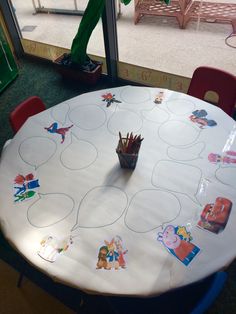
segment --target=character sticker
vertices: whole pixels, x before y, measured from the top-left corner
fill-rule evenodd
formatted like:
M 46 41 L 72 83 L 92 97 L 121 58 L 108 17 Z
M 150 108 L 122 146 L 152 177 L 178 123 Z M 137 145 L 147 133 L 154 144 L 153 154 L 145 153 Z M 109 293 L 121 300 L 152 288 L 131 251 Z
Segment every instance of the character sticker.
M 208 156 L 209 163 L 210 162 L 216 164 L 222 164 L 227 165 L 232 164 L 230 165 L 235 164 L 236 166 L 236 152 L 234 151 L 227 151 L 223 153 L 222 154 L 222 155 L 214 153 L 210 153 Z
M 163 102 L 164 96 L 164 91 L 160 91 L 155 98 L 154 103 L 159 104 L 161 104 Z
M 196 123 L 199 127 L 199 128 L 204 129 L 206 127 L 212 127 L 217 125 L 217 123 L 213 120 L 208 119 L 207 117 L 208 113 L 207 114 L 206 110 L 202 109 L 203 110 L 197 110 L 193 111 L 191 116 L 189 117 L 192 122 Z
M 157 240 L 161 242 L 169 252 L 179 260 L 186 266 L 188 266 L 190 262 L 194 259 L 199 252 L 200 250 L 197 246 L 192 243 L 191 244 L 192 238 L 190 232 L 188 232 L 184 226 L 179 226 L 175 227 L 172 225 L 167 225 L 163 232 L 159 232 L 158 235 Z
M 36 195 L 36 190 L 40 187 L 38 178 L 37 180 L 32 173 L 30 173 L 26 175 L 19 174 L 15 177 L 14 182 L 14 202 L 20 202 L 31 199 L 33 197 Z
M 73 125 L 71 125 L 67 127 L 62 128 L 58 128 L 58 123 L 56 122 L 55 122 L 48 127 L 43 128 L 48 131 L 50 133 L 55 133 L 61 135 L 61 143 L 63 143 L 65 139 L 66 132 L 68 132 L 71 127 L 72 129 Z
M 110 93 L 105 93 L 107 94 L 102 95 L 103 100 L 101 100 L 107 103 L 106 107 L 108 107 L 113 103 L 121 103 L 121 101 L 120 101 L 116 99 L 115 100 L 115 95 Z
M 96 269 L 101 269 L 103 268 L 109 270 L 113 269 L 117 270 L 121 268 L 125 269 L 126 267 L 125 254 L 127 254 L 128 250 L 124 250 L 123 247 L 122 239 L 121 237 L 117 235 L 110 241 L 105 240 L 104 243 L 106 245 L 104 245 L 99 248 L 98 255 L 98 260 L 96 265 Z
M 222 232 L 225 228 L 228 221 L 229 217 L 232 207 L 232 202 L 228 199 L 221 197 L 217 197 L 214 203 L 207 204 L 204 208 L 201 214 L 200 219 L 198 223 L 198 227 L 207 230 L 216 234 Z
M 55 262 L 59 255 L 60 255 L 66 251 L 68 250 L 68 249 L 73 243 L 72 237 L 70 235 L 69 239 L 64 240 L 60 241 L 54 237 L 50 236 L 45 236 L 40 243 L 40 248 L 38 252 L 38 255 L 45 260 L 52 263 Z

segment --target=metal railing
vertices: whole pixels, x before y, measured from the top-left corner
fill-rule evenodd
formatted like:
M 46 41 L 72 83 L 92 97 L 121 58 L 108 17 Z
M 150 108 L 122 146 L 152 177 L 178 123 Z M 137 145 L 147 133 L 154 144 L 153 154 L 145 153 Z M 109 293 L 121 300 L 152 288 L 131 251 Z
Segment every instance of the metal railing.
M 82 16 L 84 12 L 85 11 L 79 10 L 78 9 L 77 0 L 73 0 L 74 4 L 74 9 L 67 9 L 53 8 L 49 8 L 45 7 L 42 5 L 40 0 L 37 0 L 37 4 L 36 5 L 36 0 L 32 0 L 32 3 L 35 11 L 35 15 L 37 13 L 50 13 L 61 14 L 78 15 Z
M 32 0 L 33 7 L 35 12 L 35 14 L 40 13 L 51 13 L 60 14 L 77 15 L 82 16 L 84 12 L 83 10 L 79 10 L 78 7 L 77 0 L 73 0 L 74 4 L 74 9 L 70 9 L 52 8 L 45 7 L 41 4 L 41 0 Z M 117 0 L 116 3 L 116 14 L 117 18 L 120 16 L 121 12 L 121 5 L 120 0 Z

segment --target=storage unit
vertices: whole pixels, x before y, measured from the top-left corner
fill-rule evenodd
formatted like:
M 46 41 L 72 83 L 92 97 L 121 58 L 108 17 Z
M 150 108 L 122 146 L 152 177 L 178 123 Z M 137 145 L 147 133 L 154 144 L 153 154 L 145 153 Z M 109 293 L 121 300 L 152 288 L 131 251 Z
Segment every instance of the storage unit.
M 15 79 L 18 74 L 18 69 L 11 50 L 9 45 L 6 39 L 1 22 L 0 25 L 0 91 L 1 93 L 5 87 L 11 82 Z

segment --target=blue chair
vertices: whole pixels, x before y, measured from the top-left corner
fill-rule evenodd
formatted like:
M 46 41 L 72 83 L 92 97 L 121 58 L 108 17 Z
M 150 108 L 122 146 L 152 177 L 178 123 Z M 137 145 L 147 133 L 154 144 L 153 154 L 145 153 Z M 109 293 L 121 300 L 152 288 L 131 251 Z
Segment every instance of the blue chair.
M 112 306 L 114 313 L 119 314 L 193 314 L 203 314 L 213 303 L 223 288 L 227 277 L 227 272 L 220 271 L 204 279 L 190 285 L 175 289 L 156 297 L 148 298 L 111 297 L 108 297 L 109 303 Z
M 205 312 L 213 303 L 223 288 L 227 278 L 227 273 L 222 271 L 214 274 L 210 283 L 210 286 L 206 293 L 205 293 L 197 304 L 192 311 L 191 314 L 200 314 L 205 313 Z

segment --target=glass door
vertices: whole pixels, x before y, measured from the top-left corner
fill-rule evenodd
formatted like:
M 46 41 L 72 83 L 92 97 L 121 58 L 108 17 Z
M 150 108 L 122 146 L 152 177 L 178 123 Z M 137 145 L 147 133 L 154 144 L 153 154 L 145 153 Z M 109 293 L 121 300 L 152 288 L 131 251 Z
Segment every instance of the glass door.
M 25 52 L 34 55 L 52 60 L 56 59 L 60 55 L 65 52 L 69 52 L 73 39 L 77 32 L 84 11 L 88 3 L 88 0 L 15 0 L 11 0 L 22 37 L 22 44 Z M 102 23 L 101 18 L 91 36 L 88 47 L 88 53 L 93 56 L 98 60 L 103 60 L 105 56 Z
M 123 78 L 130 79 L 144 84 L 164 87 L 180 91 L 186 91 L 189 83 L 189 79 L 192 75 L 195 68 L 201 65 L 207 65 L 221 68 L 236 75 L 235 49 L 229 47 L 225 41 L 228 35 L 232 33 L 233 29 L 232 21 L 235 20 L 236 8 L 236 0 L 209 0 L 205 1 L 199 0 L 171 0 L 168 5 L 162 1 L 156 0 L 133 0 L 126 6 L 121 3 L 121 14 L 117 22 L 119 57 L 119 75 Z

